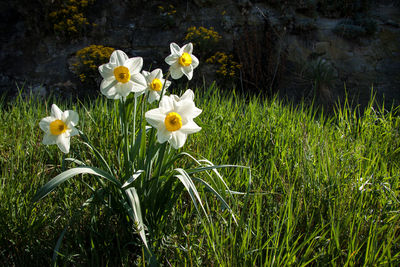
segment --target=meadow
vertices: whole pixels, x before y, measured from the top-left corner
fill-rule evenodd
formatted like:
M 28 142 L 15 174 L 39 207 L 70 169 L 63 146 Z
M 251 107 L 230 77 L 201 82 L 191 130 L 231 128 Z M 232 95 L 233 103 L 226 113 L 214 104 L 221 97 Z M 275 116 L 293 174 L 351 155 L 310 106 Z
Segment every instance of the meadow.
M 194 120 L 202 127 L 201 131 L 190 136 L 183 150 L 199 158 L 204 157 L 216 164 L 228 164 L 246 166 L 250 168 L 224 168 L 219 170 L 232 192 L 234 198 L 226 198 L 236 215 L 237 225 L 217 199 L 198 183 L 198 187 L 211 222 L 205 226 L 185 191 L 180 197 L 176 206 L 157 236 L 150 240 L 159 263 L 165 266 L 398 266 L 400 262 L 400 120 L 397 107 L 386 107 L 372 100 L 365 109 L 351 108 L 347 101 L 336 106 L 329 115 L 307 101 L 294 106 L 278 99 L 242 95 L 213 86 L 195 89 L 196 105 L 204 112 Z M 65 234 L 57 258 L 57 265 L 87 265 L 94 266 L 145 265 L 145 258 L 139 235 L 125 225 L 122 219 L 106 210 L 85 208 L 84 202 L 90 195 L 89 185 L 95 187 L 97 182 L 90 175 L 83 175 L 67 181 L 44 199 L 34 203 L 32 199 L 39 188 L 65 168 L 62 153 L 54 146 L 41 145 L 43 134 L 38 125 L 39 121 L 48 114 L 51 104 L 56 102 L 62 110 L 72 109 L 78 112 L 80 117 L 79 125 L 100 151 L 106 152 L 106 162 L 118 161 L 118 142 L 116 112 L 112 102 L 102 97 L 89 101 L 62 101 L 52 98 L 44 100 L 20 96 L 10 102 L 0 101 L 0 149 L 1 171 L 0 202 L 0 262 L 13 266 L 47 266 L 52 263 L 54 247 L 58 244 L 60 234 Z M 72 153 L 84 155 L 89 165 L 96 161 L 78 137 L 71 141 Z

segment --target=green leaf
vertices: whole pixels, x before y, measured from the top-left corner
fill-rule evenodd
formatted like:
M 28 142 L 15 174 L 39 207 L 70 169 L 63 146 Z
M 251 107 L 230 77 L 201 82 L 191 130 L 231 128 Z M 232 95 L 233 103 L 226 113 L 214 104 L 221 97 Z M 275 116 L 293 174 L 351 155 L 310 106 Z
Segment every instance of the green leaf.
M 56 245 L 54 249 L 52 260 L 53 266 L 57 266 L 56 265 L 57 256 L 60 254 L 59 252 L 61 245 L 63 239 L 67 230 L 70 225 L 67 225 L 62 232 L 59 237 L 57 241 Z
M 211 186 L 206 182 L 203 180 L 199 178 L 193 177 L 194 180 L 200 182 L 210 191 L 221 201 L 223 206 L 230 212 L 232 217 L 236 224 L 237 224 L 237 222 L 234 214 L 232 210 L 228 204 L 222 196 Z
M 110 174 L 100 169 L 93 167 L 85 166 L 87 167 L 77 167 L 63 172 L 55 177 L 42 187 L 36 194 L 33 199 L 34 203 L 44 197 L 56 188 L 56 187 L 70 178 L 75 176 L 79 174 L 92 174 L 108 180 L 110 181 L 119 187 L 121 187 L 121 183 L 114 177 Z
M 139 170 L 133 174 L 122 186 L 122 188 L 126 187 L 135 181 L 144 171 L 143 170 Z
M 185 187 L 189 193 L 190 196 L 193 202 L 198 213 L 200 214 L 199 207 L 198 209 L 197 201 L 198 201 L 208 221 L 209 221 L 209 219 L 207 213 L 204 208 L 203 204 L 202 204 L 200 196 L 192 180 L 188 174 L 185 170 L 180 168 L 176 168 L 175 170 L 181 174 L 179 175 L 175 175 L 182 183 Z
M 86 164 L 81 161 L 74 158 L 66 158 L 63 160 L 68 161 L 70 161 L 77 164 L 81 166 L 86 166 Z
M 144 228 L 145 226 L 143 222 L 139 198 L 136 190 L 133 186 L 125 191 L 127 193 L 128 199 L 132 208 L 133 212 L 132 216 L 138 225 L 140 237 L 148 250 L 148 246 L 145 234 Z

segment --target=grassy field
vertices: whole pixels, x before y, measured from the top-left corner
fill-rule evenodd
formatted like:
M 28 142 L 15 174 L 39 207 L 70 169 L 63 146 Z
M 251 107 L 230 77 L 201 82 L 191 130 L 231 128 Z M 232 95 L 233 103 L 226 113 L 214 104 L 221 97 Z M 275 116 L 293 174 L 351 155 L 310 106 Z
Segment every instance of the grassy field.
M 162 265 L 171 266 L 307 266 L 373 266 L 377 265 L 396 266 L 400 265 L 400 118 L 396 114 L 397 110 L 370 105 L 364 110 L 351 109 L 345 102 L 334 114 L 326 115 L 306 104 L 296 106 L 288 105 L 277 99 L 269 100 L 223 93 L 216 88 L 196 89 L 196 105 L 204 111 L 195 121 L 203 128 L 199 133 L 191 135 L 183 150 L 199 157 L 204 157 L 216 164 L 237 164 L 251 167 L 251 169 L 229 168 L 221 171 L 231 190 L 238 192 L 229 202 L 237 217 L 237 225 L 210 192 L 200 190 L 205 205 L 212 219 L 211 224 L 204 226 L 186 194 L 182 195 L 167 224 L 152 242 L 156 256 Z M 107 162 L 116 162 L 119 157 L 113 147 L 118 146 L 117 122 L 112 118 L 116 111 L 111 102 L 101 97 L 93 102 L 59 103 L 53 99 L 45 101 L 18 98 L 10 103 L 1 102 L 0 135 L 1 182 L 0 193 L 0 262 L 18 266 L 46 266 L 51 264 L 54 248 L 61 233 L 65 230 L 65 235 L 57 261 L 59 265 L 115 266 L 133 264 L 142 265 L 144 256 L 138 235 L 119 222 L 119 217 L 102 209 L 90 210 L 81 206 L 91 193 L 86 184 L 96 183 L 90 176 L 84 176 L 70 180 L 39 202 L 32 204 L 32 199 L 38 189 L 61 171 L 62 153 L 54 146 L 41 145 L 43 134 L 38 125 L 41 118 L 48 116 L 50 106 L 54 101 L 62 109 L 73 109 L 80 114 L 79 127 L 106 156 Z M 87 159 L 88 166 L 96 161 L 78 138 L 73 138 L 71 148 Z

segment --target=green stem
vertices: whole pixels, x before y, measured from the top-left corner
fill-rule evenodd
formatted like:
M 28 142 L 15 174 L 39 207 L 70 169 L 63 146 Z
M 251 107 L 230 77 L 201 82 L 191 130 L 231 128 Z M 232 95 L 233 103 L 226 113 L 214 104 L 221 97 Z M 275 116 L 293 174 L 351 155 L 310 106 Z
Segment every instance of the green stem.
M 134 116 L 133 123 L 133 141 L 132 145 L 133 147 L 135 143 L 136 129 L 136 113 L 137 109 L 136 111 L 137 107 L 137 99 L 135 96 L 134 101 L 134 111 L 133 118 Z
M 170 75 L 170 71 L 168 71 L 165 78 L 165 81 L 162 88 L 161 93 L 160 99 L 159 102 L 162 100 L 164 94 L 165 88 L 165 86 Z
M 125 151 L 124 155 L 125 167 L 125 176 L 128 177 L 129 175 L 129 170 L 130 166 L 129 165 L 130 159 L 129 152 L 128 127 L 126 104 L 124 100 L 121 100 L 122 107 L 121 114 L 122 125 L 124 134 L 124 145 Z

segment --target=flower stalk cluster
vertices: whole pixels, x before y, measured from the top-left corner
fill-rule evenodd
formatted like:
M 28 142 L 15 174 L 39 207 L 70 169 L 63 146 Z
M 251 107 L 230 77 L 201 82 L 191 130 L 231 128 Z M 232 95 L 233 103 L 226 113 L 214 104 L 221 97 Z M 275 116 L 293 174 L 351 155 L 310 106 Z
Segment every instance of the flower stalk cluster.
M 109 62 L 97 67 L 103 79 L 100 85 L 100 92 L 109 99 L 115 100 L 119 114 L 121 142 L 119 147 L 113 149 L 123 158 L 116 163 L 107 162 L 99 150 L 92 145 L 88 137 L 76 127 L 80 118 L 75 111 L 68 110 L 63 112 L 53 103 L 50 116 L 42 119 L 39 124 L 44 133 L 43 143 L 47 145 L 56 144 L 64 154 L 70 152 L 70 138 L 78 134 L 82 142 L 89 147 L 100 164 L 102 168 L 84 165 L 85 159 L 67 158 L 79 166 L 67 170 L 56 176 L 39 190 L 34 198 L 35 201 L 42 199 L 63 182 L 79 174 L 91 175 L 98 183 L 89 187 L 96 199 L 101 198 L 100 204 L 106 207 L 119 205 L 116 210 L 121 211 L 120 218 L 132 222 L 140 236 L 146 249 L 150 264 L 155 258 L 151 250 L 157 240 L 157 234 L 167 223 L 168 215 L 172 210 L 174 204 L 185 188 L 198 212 L 209 219 L 191 174 L 213 170 L 222 183 L 213 181 L 212 185 L 224 187 L 214 189 L 210 184 L 197 177 L 196 181 L 206 187 L 222 201 L 223 206 L 233 214 L 232 210 L 219 192 L 230 192 L 216 169 L 225 166 L 215 166 L 207 160 L 198 160 L 186 153 L 179 153 L 179 149 L 184 146 L 189 135 L 200 131 L 201 127 L 193 120 L 203 112 L 194 103 L 195 96 L 192 90 L 188 89 L 180 96 L 166 94 L 172 83 L 167 78 L 178 79 L 184 76 L 191 81 L 195 67 L 199 66 L 199 61 L 193 53 L 193 45 L 189 43 L 181 47 L 172 42 L 170 48 L 171 54 L 164 59 L 170 67 L 165 77 L 160 67 L 150 71 L 142 70 L 144 60 L 140 57 L 129 58 L 123 51 L 117 50 L 111 53 Z M 178 160 L 183 157 L 187 157 L 199 166 L 191 169 L 177 168 Z M 146 110 L 147 105 L 158 105 L 154 109 Z M 138 126 L 136 118 L 137 114 L 140 114 Z

